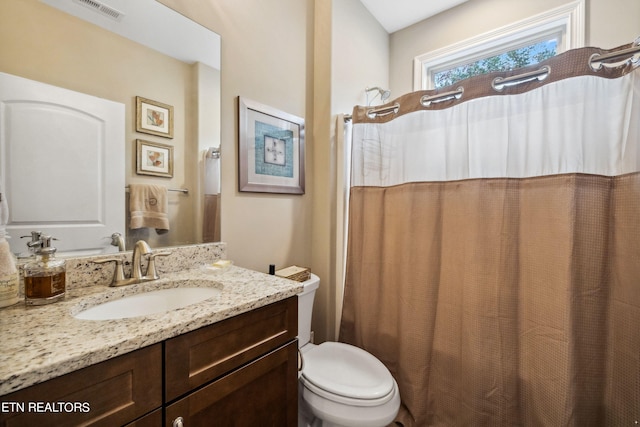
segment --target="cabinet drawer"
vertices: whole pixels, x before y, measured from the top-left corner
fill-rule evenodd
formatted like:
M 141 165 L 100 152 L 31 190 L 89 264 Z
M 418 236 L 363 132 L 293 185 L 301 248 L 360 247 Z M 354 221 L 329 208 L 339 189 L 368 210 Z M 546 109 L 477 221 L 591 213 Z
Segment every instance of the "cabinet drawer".
M 215 379 L 260 356 L 294 339 L 297 335 L 297 310 L 298 306 L 297 295 L 285 300 L 274 303 L 168 340 L 165 345 L 165 361 L 166 401 L 171 401 L 195 388 Z
M 183 421 L 183 425 L 193 427 L 252 427 L 256 426 L 273 427 L 297 427 L 297 339 L 286 345 L 205 386 L 168 406 L 165 411 L 165 426 L 172 427 L 175 420 L 180 417 Z
M 162 406 L 162 344 L 157 344 L 108 360 L 1 397 L 3 402 L 15 402 L 24 404 L 24 409 L 13 413 L 0 413 L 0 426 L 70 426 L 74 425 L 111 427 L 125 424 L 153 410 Z M 47 403 L 60 405 L 59 401 L 63 403 L 63 407 L 45 407 Z

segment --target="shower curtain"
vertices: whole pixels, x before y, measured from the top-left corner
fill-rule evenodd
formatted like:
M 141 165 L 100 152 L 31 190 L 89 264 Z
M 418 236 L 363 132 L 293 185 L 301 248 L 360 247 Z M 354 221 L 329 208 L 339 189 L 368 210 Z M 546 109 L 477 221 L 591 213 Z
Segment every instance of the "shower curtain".
M 356 107 L 353 112 L 352 159 L 347 260 L 340 340 L 363 348 L 380 358 L 399 384 L 402 405 L 396 421 L 406 426 L 633 426 L 640 422 L 640 78 L 637 58 L 614 67 L 596 59 L 631 44 L 609 51 L 593 48 L 574 49 L 531 68 L 470 78 L 445 90 L 413 92 L 382 108 Z

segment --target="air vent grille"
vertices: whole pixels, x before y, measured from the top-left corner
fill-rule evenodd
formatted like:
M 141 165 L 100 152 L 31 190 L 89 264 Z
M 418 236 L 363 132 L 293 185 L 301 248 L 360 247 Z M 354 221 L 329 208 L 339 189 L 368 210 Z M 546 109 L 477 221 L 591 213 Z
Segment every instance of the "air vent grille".
M 76 3 L 84 6 L 104 16 L 114 20 L 119 21 L 124 17 L 123 13 L 101 2 L 94 0 L 72 0 Z

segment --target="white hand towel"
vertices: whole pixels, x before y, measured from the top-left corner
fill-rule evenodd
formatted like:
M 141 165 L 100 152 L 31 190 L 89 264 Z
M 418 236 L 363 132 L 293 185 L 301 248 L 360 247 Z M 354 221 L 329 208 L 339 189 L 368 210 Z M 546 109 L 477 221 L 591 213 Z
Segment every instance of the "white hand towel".
M 168 213 L 168 203 L 167 188 L 159 185 L 130 184 L 130 214 L 131 218 L 130 225 L 130 229 L 146 228 L 144 227 L 155 228 L 159 235 L 168 232 L 170 228 Z

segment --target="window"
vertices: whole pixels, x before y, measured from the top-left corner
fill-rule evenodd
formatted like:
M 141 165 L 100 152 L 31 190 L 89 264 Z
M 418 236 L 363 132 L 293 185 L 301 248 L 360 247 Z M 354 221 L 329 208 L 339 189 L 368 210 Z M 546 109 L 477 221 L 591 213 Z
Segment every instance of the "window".
M 418 56 L 414 61 L 414 90 L 432 89 L 446 86 L 464 78 L 492 71 L 513 69 L 536 63 L 567 50 L 584 46 L 584 0 L 578 0 L 561 7 L 460 43 Z
M 500 54 L 478 60 L 464 65 L 457 66 L 433 73 L 433 83 L 435 89 L 451 85 L 460 80 L 477 75 L 495 71 L 499 71 L 510 70 L 538 63 L 557 54 L 558 40 L 554 38 L 549 40 L 535 43 Z

